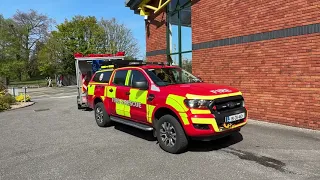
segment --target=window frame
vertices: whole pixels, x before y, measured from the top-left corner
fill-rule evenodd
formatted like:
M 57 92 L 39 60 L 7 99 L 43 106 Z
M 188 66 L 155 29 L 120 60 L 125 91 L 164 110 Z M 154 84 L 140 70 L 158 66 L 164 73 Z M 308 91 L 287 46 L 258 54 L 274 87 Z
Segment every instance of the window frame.
M 135 71 L 141 74 L 145 79 L 148 85 L 149 88 L 150 86 L 149 87 L 150 83 L 148 78 L 144 72 L 139 69 L 131 69 L 131 74 L 130 75 L 129 82 L 128 86 L 132 88 L 133 88 L 132 84 L 133 76 L 133 72 Z
M 106 83 L 106 84 L 110 83 L 111 77 L 112 79 L 112 74 L 114 70 L 110 71 L 99 71 L 95 73 L 92 79 L 92 82 L 95 83 Z M 101 74 L 105 74 L 106 73 L 110 73 L 109 80 L 107 82 L 101 81 L 100 82 L 99 78 Z
M 167 15 L 166 18 L 167 26 L 166 31 L 166 35 L 167 49 L 166 47 L 167 62 L 171 63 L 172 61 L 171 55 L 178 55 L 178 64 L 182 69 L 182 55 L 185 54 L 190 53 L 192 54 L 192 48 L 191 49 L 191 50 L 183 51 L 182 50 L 182 35 L 181 20 L 180 15 L 181 17 L 181 11 L 186 8 L 191 8 L 192 4 L 192 1 L 190 0 L 181 5 L 180 4 L 180 0 L 177 0 L 177 4 L 173 11 L 170 11 L 170 5 L 171 4 L 167 5 L 166 11 Z M 176 52 L 170 52 L 170 47 L 171 43 L 170 38 L 170 25 L 171 27 L 170 21 L 170 17 L 177 13 L 178 15 L 178 51 Z M 192 28 L 191 30 L 191 37 L 192 35 Z M 192 44 L 192 36 L 191 38 L 191 42 Z M 191 43 L 191 47 L 192 47 L 192 45 Z
M 116 86 L 126 87 L 130 87 L 129 86 L 125 84 L 126 80 L 126 78 L 130 69 L 120 69 L 115 71 L 113 76 L 112 79 L 112 84 Z M 115 83 L 115 79 L 117 74 L 119 71 L 126 71 L 125 79 L 124 80 L 124 84 L 123 85 Z
M 101 74 L 101 72 L 96 72 L 93 77 L 92 80 L 92 82 L 96 83 L 100 83 L 99 78 L 99 77 Z M 97 77 L 97 82 L 96 80 Z M 99 74 L 99 75 L 98 76 L 98 74 Z

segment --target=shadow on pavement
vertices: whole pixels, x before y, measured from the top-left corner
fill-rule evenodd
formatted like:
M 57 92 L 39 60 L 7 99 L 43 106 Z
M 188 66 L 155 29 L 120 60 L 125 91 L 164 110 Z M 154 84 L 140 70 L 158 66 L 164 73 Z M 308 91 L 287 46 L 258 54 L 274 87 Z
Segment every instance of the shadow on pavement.
M 194 140 L 190 141 L 187 151 L 196 152 L 202 152 L 218 150 L 229 147 L 230 146 L 237 143 L 241 142 L 243 139 L 243 137 L 240 132 L 235 132 L 235 133 L 229 136 L 220 139 L 209 141 L 196 141 Z M 150 141 L 155 141 L 158 145 L 157 138 L 153 137 L 153 133 L 145 131 L 129 126 L 118 123 L 115 123 L 114 128 L 120 131 L 145 140 Z
M 230 146 L 238 143 L 242 141 L 243 139 L 243 137 L 241 133 L 239 132 L 238 132 L 226 137 L 224 137 L 220 139 L 209 141 L 191 141 L 189 145 L 188 151 L 197 152 L 202 152 L 218 150 L 229 147 Z
M 131 135 L 148 141 L 157 141 L 157 139 L 153 136 L 153 132 L 145 131 L 129 126 L 123 124 L 117 123 L 115 123 L 114 128 L 118 130 Z

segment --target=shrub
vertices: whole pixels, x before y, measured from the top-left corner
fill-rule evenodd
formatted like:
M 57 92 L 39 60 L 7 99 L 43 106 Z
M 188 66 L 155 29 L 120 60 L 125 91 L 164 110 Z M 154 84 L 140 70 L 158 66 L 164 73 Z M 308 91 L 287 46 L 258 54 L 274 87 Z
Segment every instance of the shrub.
M 16 102 L 15 99 L 12 95 L 8 94 L 0 94 L 0 111 L 6 110 L 10 108 L 10 105 L 15 103 Z
M 15 101 L 20 102 L 24 102 L 24 95 L 25 94 L 21 93 L 17 96 L 16 95 Z M 29 102 L 31 99 L 29 95 L 27 93 L 26 98 L 26 102 Z

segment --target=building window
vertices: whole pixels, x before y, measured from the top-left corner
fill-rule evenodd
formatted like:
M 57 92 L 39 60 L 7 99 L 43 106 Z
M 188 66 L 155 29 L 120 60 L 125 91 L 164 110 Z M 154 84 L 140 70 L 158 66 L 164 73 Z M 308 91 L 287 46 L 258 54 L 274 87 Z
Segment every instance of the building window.
M 168 61 L 180 66 L 190 72 L 192 71 L 191 67 L 192 53 L 192 40 L 191 17 L 191 0 L 172 0 L 167 7 L 167 20 L 168 24 L 167 29 L 167 53 Z

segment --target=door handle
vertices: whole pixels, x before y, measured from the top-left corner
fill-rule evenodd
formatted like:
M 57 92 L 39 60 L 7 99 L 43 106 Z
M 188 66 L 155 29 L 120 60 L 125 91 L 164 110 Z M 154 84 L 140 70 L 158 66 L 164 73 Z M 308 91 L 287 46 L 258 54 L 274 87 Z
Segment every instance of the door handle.
M 127 92 L 124 94 L 129 95 L 130 95 L 130 92 Z
M 109 89 L 109 92 L 113 92 L 113 89 Z
M 154 94 L 149 94 L 147 98 L 149 100 L 147 101 L 151 101 L 155 98 Z

